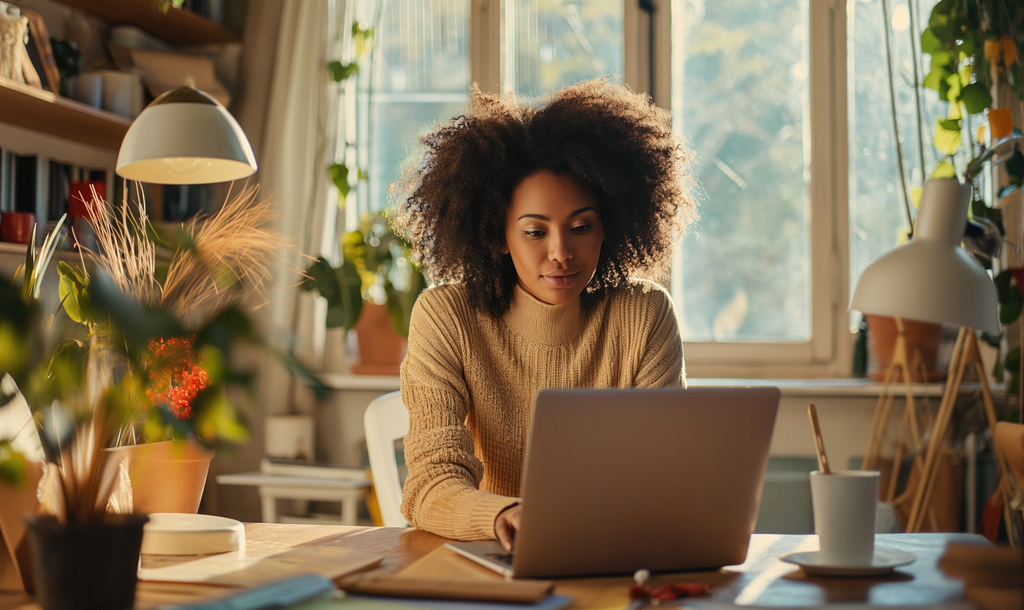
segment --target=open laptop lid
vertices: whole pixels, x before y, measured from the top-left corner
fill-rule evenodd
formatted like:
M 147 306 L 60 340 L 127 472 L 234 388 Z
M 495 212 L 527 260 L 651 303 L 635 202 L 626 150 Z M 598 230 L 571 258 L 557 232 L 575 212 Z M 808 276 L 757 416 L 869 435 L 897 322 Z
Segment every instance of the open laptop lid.
M 754 527 L 780 393 L 776 387 L 744 388 L 549 390 L 538 393 L 522 483 L 523 510 L 513 563 L 515 577 L 539 577 L 631 573 L 641 568 L 655 571 L 712 568 L 743 563 Z

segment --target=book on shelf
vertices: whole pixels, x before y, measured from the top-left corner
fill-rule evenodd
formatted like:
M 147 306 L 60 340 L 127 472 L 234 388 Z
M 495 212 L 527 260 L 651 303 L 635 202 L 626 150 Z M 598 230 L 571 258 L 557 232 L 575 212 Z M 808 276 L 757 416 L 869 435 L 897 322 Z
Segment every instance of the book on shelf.
M 14 158 L 14 153 L 8 150 L 0 148 L 0 212 L 14 211 L 13 204 L 13 176 L 14 170 L 13 166 Z
M 370 481 L 369 470 L 365 468 L 348 468 L 330 464 L 272 457 L 265 457 L 261 459 L 260 472 L 264 474 L 272 474 L 285 476 L 356 481 Z
M 68 212 L 73 169 L 72 165 L 52 160 L 49 163 L 49 181 L 47 197 L 47 211 L 49 220 L 56 221 Z
M 37 189 L 38 159 L 36 155 L 14 155 L 12 187 L 13 191 L 13 203 L 12 207 L 14 211 L 37 214 L 37 209 L 36 205 Z

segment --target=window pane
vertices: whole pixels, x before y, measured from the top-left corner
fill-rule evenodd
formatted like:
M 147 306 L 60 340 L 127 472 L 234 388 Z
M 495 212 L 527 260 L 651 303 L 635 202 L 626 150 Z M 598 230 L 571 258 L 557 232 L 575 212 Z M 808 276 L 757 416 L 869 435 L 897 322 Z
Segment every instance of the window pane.
M 536 96 L 552 92 L 565 85 L 600 76 L 614 75 L 614 82 L 621 82 L 623 69 L 623 0 L 507 0 L 502 3 L 504 9 L 502 16 L 503 89 L 530 96 Z
M 849 4 L 848 31 L 849 195 L 850 243 L 850 295 L 867 264 L 894 247 L 908 226 L 901 192 L 892 115 L 884 28 L 885 18 L 881 0 L 858 0 Z M 938 153 L 931 144 L 934 122 L 945 110 L 935 91 L 924 89 L 920 95 L 923 122 L 919 135 L 913 83 L 914 71 L 911 37 L 920 40 L 920 29 L 927 21 L 930 4 L 916 6 L 921 12 L 914 16 L 916 33 L 911 28 L 909 9 L 906 0 L 889 2 L 892 12 L 888 19 L 892 46 L 898 124 L 908 188 L 921 186 L 925 175 L 936 166 Z M 927 72 L 924 58 L 918 66 L 918 77 L 922 79 Z M 851 321 L 859 320 L 859 314 L 853 313 Z M 924 170 L 921 159 L 922 148 L 924 155 Z
M 694 169 L 702 188 L 699 221 L 684 241 L 672 280 L 684 341 L 808 341 L 811 335 L 808 95 L 808 0 L 679 0 L 673 10 L 673 75 L 683 75 L 673 82 L 672 118 L 696 154 Z
M 374 14 L 380 2 L 380 21 L 375 29 L 377 50 L 371 70 L 365 69 L 360 72 L 359 118 L 360 165 L 369 171 L 369 188 L 360 193 L 359 203 L 362 209 L 379 210 L 388 206 L 387 186 L 399 176 L 401 165 L 417 147 L 417 137 L 439 121 L 443 122 L 459 113 L 468 99 L 469 75 L 469 0 L 360 0 L 355 16 L 366 23 L 374 23 Z

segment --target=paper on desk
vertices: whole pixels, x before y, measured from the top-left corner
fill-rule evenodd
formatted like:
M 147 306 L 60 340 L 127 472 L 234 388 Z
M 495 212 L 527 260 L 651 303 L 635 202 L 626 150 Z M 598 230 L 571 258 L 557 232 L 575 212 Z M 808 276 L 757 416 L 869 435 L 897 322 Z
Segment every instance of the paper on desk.
M 291 610 L 559 610 L 571 604 L 572 597 L 553 595 L 538 604 L 518 604 L 441 600 L 413 599 L 386 599 L 346 595 L 339 598 L 329 598 L 318 600 L 292 608 Z
M 701 600 L 687 600 L 682 607 L 688 610 L 736 610 L 740 608 L 752 610 L 831 610 L 877 610 L 878 606 L 873 606 L 869 604 L 826 604 L 814 606 L 785 607 L 775 606 L 771 607 L 746 605 L 742 606 L 729 603 Z M 886 606 L 886 610 L 977 610 L 976 606 L 970 603 L 962 602 L 948 602 L 939 604 Z
M 306 573 L 319 574 L 331 580 L 379 565 L 384 557 L 364 553 L 337 546 L 313 546 L 298 547 L 284 551 L 261 551 L 243 550 L 211 556 L 167 567 L 153 568 L 140 568 L 138 572 L 139 579 L 144 581 L 181 582 L 242 586 L 255 586 L 265 584 L 270 581 Z

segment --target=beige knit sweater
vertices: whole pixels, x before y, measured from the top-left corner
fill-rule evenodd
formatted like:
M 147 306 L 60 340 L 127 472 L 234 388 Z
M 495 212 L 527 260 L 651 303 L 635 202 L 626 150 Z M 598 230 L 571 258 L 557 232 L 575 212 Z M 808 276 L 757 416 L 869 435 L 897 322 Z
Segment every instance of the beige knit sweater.
M 519 501 L 521 472 L 536 392 L 546 388 L 678 387 L 684 379 L 682 346 L 671 297 L 658 285 L 645 282 L 617 291 L 589 312 L 581 312 L 579 298 L 567 305 L 547 305 L 518 287 L 509 310 L 500 320 L 469 306 L 464 287 L 450 284 L 429 289 L 420 296 L 412 312 L 408 352 L 401 368 L 401 396 L 410 413 L 410 427 L 404 446 L 409 472 L 403 488 L 402 512 L 412 525 L 448 538 L 468 540 L 494 538 L 494 521 L 501 511 Z

